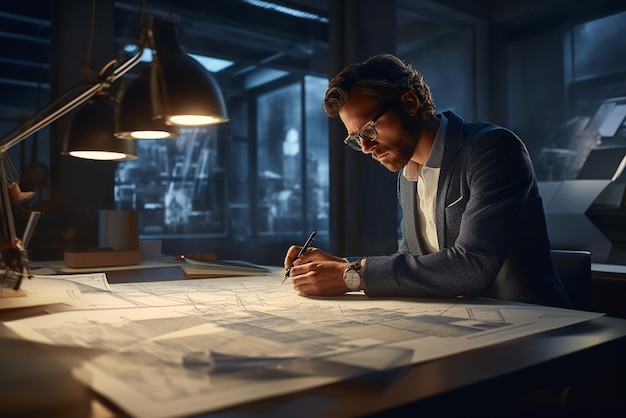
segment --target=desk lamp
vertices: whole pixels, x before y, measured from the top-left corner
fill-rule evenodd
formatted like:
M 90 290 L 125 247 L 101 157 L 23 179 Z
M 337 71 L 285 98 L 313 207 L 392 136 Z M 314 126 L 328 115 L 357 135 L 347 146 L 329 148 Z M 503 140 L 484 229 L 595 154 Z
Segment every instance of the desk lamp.
M 209 72 L 197 61 L 185 53 L 179 45 L 176 31 L 173 22 L 158 20 L 154 22 L 153 40 L 156 53 L 155 58 L 156 65 L 152 65 L 151 90 L 155 117 L 163 119 L 166 124 L 182 126 L 198 126 L 219 123 L 228 121 L 225 103 L 218 85 Z
M 107 64 L 99 74 L 98 80 L 79 94 L 68 100 L 66 94 L 43 109 L 0 139 L 0 161 L 8 159 L 7 150 L 37 131 L 59 119 L 73 110 L 90 101 L 89 105 L 76 114 L 78 119 L 97 120 L 97 114 L 105 114 L 107 121 L 111 122 L 111 110 L 105 94 L 112 84 L 138 64 L 145 48 L 150 47 L 156 50 L 155 58 L 150 67 L 150 99 L 155 119 L 162 120 L 164 125 L 190 125 L 195 126 L 229 121 L 220 88 L 210 74 L 180 48 L 173 23 L 151 18 L 143 34 L 138 52 L 126 61 L 111 70 L 113 61 Z M 0 292 L 4 287 L 19 290 L 22 280 L 31 277 L 27 252 L 20 239 L 16 235 L 5 169 L 0 166 L 0 215 L 1 219 L 0 244 Z M 88 153 L 74 153 L 74 144 L 67 140 L 65 153 L 81 158 L 116 160 L 133 158 L 133 148 L 118 147 L 112 156 L 106 153 L 112 151 L 103 145 L 90 148 Z M 135 142 L 113 137 L 113 127 L 110 136 L 100 130 L 99 139 L 110 139 L 121 144 Z M 182 115 L 192 116 L 191 123 L 177 117 L 181 100 L 193 105 L 182 108 Z M 89 123 L 74 120 L 72 129 L 84 132 Z M 190 96 L 181 99 L 180 93 L 186 93 Z M 179 79 L 183 79 L 195 84 L 181 83 Z M 133 138 L 146 138 L 146 136 L 129 136 Z M 204 72 L 204 76 L 199 74 L 198 67 Z M 146 131 L 154 130 L 149 126 Z M 99 154 L 92 151 L 104 151 Z
M 96 160 L 129 160 L 137 158 L 137 149 L 136 142 L 116 139 L 113 135 L 116 124 L 116 110 L 112 99 L 104 92 L 99 92 L 89 102 L 78 110 L 65 134 L 64 143 L 64 153 L 74 157 Z
M 158 118 L 154 116 L 152 100 L 152 96 L 150 91 L 152 72 L 152 67 L 157 64 L 151 63 L 142 71 L 139 77 L 132 81 L 124 93 L 119 106 L 116 129 L 114 135 L 120 139 L 169 139 L 178 137 L 181 129 L 177 126 L 166 125 L 162 118 Z M 134 143 L 134 141 L 119 141 L 117 142 Z

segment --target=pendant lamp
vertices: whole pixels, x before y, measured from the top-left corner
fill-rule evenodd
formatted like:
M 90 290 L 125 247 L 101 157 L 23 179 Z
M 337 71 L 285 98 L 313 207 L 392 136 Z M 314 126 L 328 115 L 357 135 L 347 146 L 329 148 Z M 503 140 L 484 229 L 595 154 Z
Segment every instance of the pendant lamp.
M 65 136 L 63 153 L 75 157 L 96 160 L 132 160 L 137 159 L 137 149 L 135 141 L 120 140 L 114 136 L 116 115 L 114 104 L 107 95 L 98 94 L 78 110 L 67 131 Z
M 153 37 L 156 65 L 152 66 L 151 88 L 153 109 L 154 115 L 163 119 L 165 124 L 183 126 L 198 126 L 225 122 L 229 120 L 225 103 L 220 88 L 212 75 L 197 61 L 185 53 L 179 45 L 177 33 L 173 22 L 156 19 L 153 22 Z
M 152 75 L 151 67 L 155 64 L 151 64 L 143 69 L 140 76 L 132 81 L 124 93 L 119 106 L 117 118 L 117 125 L 115 136 L 121 139 L 169 139 L 178 137 L 180 134 L 180 128 L 176 126 L 165 125 L 163 118 L 157 118 L 153 116 L 151 95 L 150 94 L 150 79 Z

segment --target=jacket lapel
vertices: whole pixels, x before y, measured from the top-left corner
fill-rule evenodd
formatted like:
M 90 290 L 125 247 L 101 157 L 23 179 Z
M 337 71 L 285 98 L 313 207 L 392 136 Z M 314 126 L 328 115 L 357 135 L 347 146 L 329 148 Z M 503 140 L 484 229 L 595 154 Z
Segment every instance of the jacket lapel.
M 436 224 L 439 247 L 445 248 L 452 244 L 445 242 L 445 216 L 446 199 L 452 178 L 451 174 L 458 150 L 462 147 L 464 141 L 463 130 L 463 120 L 452 112 L 448 111 L 442 114 L 448 119 L 448 124 L 445 138 L 444 149 L 441 165 L 440 176 L 438 185 L 436 207 Z

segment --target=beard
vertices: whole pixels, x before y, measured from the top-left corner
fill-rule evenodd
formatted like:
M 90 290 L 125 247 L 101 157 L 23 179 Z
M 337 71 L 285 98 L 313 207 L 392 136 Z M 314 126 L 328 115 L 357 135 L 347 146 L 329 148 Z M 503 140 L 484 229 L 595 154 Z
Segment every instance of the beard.
M 376 148 L 376 152 L 372 154 L 372 157 L 391 172 L 397 172 L 404 168 L 407 165 L 414 153 L 417 145 L 417 140 L 409 135 L 402 135 L 397 138 L 393 147 Z

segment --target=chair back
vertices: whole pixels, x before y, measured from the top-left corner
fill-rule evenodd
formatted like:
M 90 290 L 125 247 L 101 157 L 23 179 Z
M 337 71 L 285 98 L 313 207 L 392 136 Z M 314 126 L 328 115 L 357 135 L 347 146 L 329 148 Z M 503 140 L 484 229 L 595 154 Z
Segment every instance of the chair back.
M 582 310 L 591 310 L 592 306 L 592 284 L 591 261 L 591 254 L 589 251 L 575 250 L 551 250 L 551 255 L 555 269 L 571 299 L 575 309 Z

